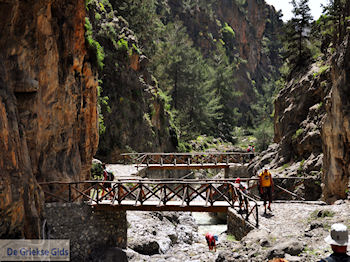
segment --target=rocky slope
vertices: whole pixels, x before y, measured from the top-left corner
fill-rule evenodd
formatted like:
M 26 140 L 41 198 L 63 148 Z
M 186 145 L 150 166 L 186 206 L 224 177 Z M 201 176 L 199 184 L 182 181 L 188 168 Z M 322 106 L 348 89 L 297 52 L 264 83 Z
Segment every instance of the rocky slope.
M 128 249 L 126 253 L 129 261 L 199 261 L 224 262 L 237 261 L 244 262 L 257 261 L 269 261 L 275 258 L 284 258 L 288 261 L 313 262 L 330 255 L 330 246 L 323 240 L 329 233 L 329 229 L 333 223 L 344 223 L 350 227 L 349 215 L 350 217 L 349 200 L 345 201 L 339 201 L 334 205 L 330 206 L 319 204 L 287 203 L 276 203 L 272 205 L 273 211 L 259 217 L 259 228 L 252 231 L 240 241 L 236 241 L 233 237 L 221 233 L 217 245 L 217 252 L 209 251 L 204 237 L 205 233 L 199 234 L 198 228 L 192 214 L 185 212 L 128 212 L 128 220 L 130 226 L 128 230 Z M 259 209 L 260 215 L 263 211 L 262 205 Z
M 288 83 L 285 88 L 280 91 L 275 101 L 274 129 L 275 131 L 274 141 L 276 144 L 271 145 L 268 150 L 262 153 L 250 166 L 250 171 L 251 175 L 256 175 L 259 170 L 265 166 L 269 166 L 272 170 L 273 176 L 299 176 L 312 178 L 304 183 L 296 189 L 300 195 L 309 200 L 316 200 L 320 198 L 322 192 L 321 185 L 321 181 L 323 162 L 323 154 L 321 134 L 322 123 L 326 113 L 325 107 L 323 101 L 328 94 L 331 88 L 330 73 L 329 66 L 316 62 L 309 67 L 306 72 L 300 73 Z M 300 181 L 289 181 L 287 187 L 291 188 Z
M 251 173 L 255 174 L 259 169 L 268 164 L 274 169 L 276 175 L 310 176 L 317 180 L 311 187 L 303 192 L 317 192 L 309 196 L 313 200 L 321 197 L 321 184 L 322 180 L 323 199 L 332 204 L 335 200 L 346 198 L 346 192 L 349 185 L 349 134 L 348 129 L 350 120 L 348 115 L 349 107 L 349 93 L 347 89 L 348 82 L 347 71 L 349 66 L 347 62 L 349 55 L 350 46 L 347 38 L 331 59 L 324 62 L 320 61 L 316 62 L 304 71 L 295 76 L 279 94 L 275 101 L 275 116 L 274 120 L 275 130 L 275 135 L 274 139 L 277 144 L 273 145 L 257 159 L 250 167 Z
M 148 71 L 148 59 L 138 46 L 138 40 L 128 26 L 128 22 L 116 12 L 108 1 L 104 1 L 103 5 L 98 1 L 90 1 L 88 5 L 88 16 L 92 26 L 93 37 L 103 48 L 105 55 L 103 62 L 105 67 L 100 68 L 100 84 L 103 90 L 103 95 L 108 97 L 109 111 L 106 107 L 102 108 L 106 129 L 100 138 L 98 157 L 110 163 L 121 160 L 120 153 L 129 151 L 146 152 L 158 151 L 165 152 L 175 150 L 177 143 L 177 137 L 174 129 L 169 122 L 170 117 L 164 107 L 164 103 L 158 91 L 156 81 Z
M 85 4 L 83 0 L 13 1 L 0 0 L 0 51 L 0 189 L 0 237 L 21 237 L 34 238 L 40 235 L 43 195 L 37 182 L 57 180 L 65 181 L 85 179 L 89 173 L 92 157 L 97 149 L 98 135 L 97 128 L 98 122 L 96 100 L 97 102 L 97 86 L 96 75 L 89 62 L 90 57 L 85 46 Z

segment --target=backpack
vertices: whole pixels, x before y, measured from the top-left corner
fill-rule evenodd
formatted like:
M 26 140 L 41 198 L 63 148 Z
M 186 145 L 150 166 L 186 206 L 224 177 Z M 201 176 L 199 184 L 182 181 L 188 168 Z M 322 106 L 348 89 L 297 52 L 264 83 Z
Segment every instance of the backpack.
M 107 170 L 107 180 L 109 181 L 113 181 L 114 179 L 114 174 L 112 172 L 108 172 Z

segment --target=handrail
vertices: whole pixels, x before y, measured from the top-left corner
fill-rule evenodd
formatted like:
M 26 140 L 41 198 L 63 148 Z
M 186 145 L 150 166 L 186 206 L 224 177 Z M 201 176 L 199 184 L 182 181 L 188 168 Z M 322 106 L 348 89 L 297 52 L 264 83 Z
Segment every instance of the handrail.
M 135 178 L 120 179 L 116 178 L 116 179 L 112 181 L 98 180 L 94 180 L 72 181 L 64 181 L 66 182 L 58 181 L 51 181 L 39 182 L 40 185 L 53 184 L 71 184 L 93 182 L 101 183 L 106 182 L 119 182 L 140 181 L 152 181 L 159 182 L 164 181 L 168 182 L 172 181 L 176 182 L 187 181 L 192 182 L 190 181 L 199 182 L 213 181 L 222 182 L 233 182 L 237 179 L 235 178 L 211 179 L 177 179 L 169 178 L 165 179 Z M 273 180 L 287 179 L 295 180 L 310 179 L 307 177 L 273 177 Z M 258 178 L 240 178 L 241 181 L 257 181 L 260 179 Z
M 136 155 L 177 155 L 181 156 L 185 155 L 239 155 L 243 154 L 248 155 L 254 154 L 254 152 L 246 152 L 234 151 L 232 152 L 191 152 L 183 153 L 185 152 L 175 153 L 164 153 L 158 152 L 160 153 L 152 152 L 145 152 L 129 153 L 125 153 L 119 154 L 123 156 Z
M 176 205 L 179 207 L 185 206 L 190 211 L 193 206 L 199 206 L 212 208 L 217 207 L 227 208 L 228 206 L 234 209 L 243 208 L 247 222 L 254 209 L 256 212 L 255 220 L 258 227 L 258 216 L 257 209 L 258 205 L 255 200 L 238 189 L 238 184 L 231 181 L 150 181 L 143 180 L 105 181 L 94 181 L 64 182 L 59 182 L 55 185 L 68 186 L 68 195 L 62 191 L 58 197 L 52 193 L 43 191 L 47 194 L 54 197 L 60 201 L 69 202 L 74 202 L 80 200 L 86 200 L 97 205 L 106 205 L 123 206 L 123 201 L 129 202 L 133 200 L 135 206 L 142 205 L 147 201 L 154 202 L 154 199 L 158 200 L 160 205 L 166 206 L 170 203 L 170 206 Z M 48 183 L 41 183 L 41 185 L 53 185 L 53 181 Z M 106 183 L 112 183 L 110 188 L 106 188 Z M 182 205 L 177 201 L 182 200 Z M 68 200 L 64 199 L 68 196 Z M 238 207 L 235 203 L 239 203 Z

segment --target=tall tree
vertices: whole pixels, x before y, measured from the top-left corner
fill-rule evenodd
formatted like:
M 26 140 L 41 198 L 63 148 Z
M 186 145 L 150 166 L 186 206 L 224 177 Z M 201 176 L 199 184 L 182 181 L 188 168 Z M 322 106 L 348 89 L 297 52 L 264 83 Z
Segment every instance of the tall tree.
M 285 55 L 289 62 L 289 65 L 294 69 L 304 66 L 308 62 L 311 57 L 311 52 L 308 47 L 309 33 L 310 30 L 312 17 L 310 13 L 310 9 L 308 5 L 309 0 L 292 0 L 291 2 L 293 6 L 292 12 L 294 16 L 291 20 L 289 20 L 285 26 L 285 33 L 286 31 L 284 42 L 286 47 L 286 51 Z
M 211 89 L 215 91 L 216 95 L 220 102 L 222 106 L 219 111 L 222 117 L 221 119 L 217 119 L 216 122 L 220 136 L 224 137 L 228 139 L 231 138 L 230 133 L 232 131 L 232 127 L 238 125 L 238 120 L 241 115 L 238 110 L 237 106 L 239 97 L 240 97 L 241 93 L 236 90 L 236 85 L 234 75 L 234 71 L 236 67 L 233 63 L 229 63 L 229 58 L 225 54 L 224 48 L 218 45 L 218 49 L 215 54 L 212 62 L 212 72 L 210 80 Z
M 192 42 L 189 38 L 184 27 L 178 22 L 166 24 L 161 41 L 159 42 L 157 51 L 152 59 L 153 71 L 159 82 L 159 87 L 167 94 L 171 97 L 171 107 L 175 116 L 175 122 L 179 128 L 183 139 L 193 138 L 193 135 L 214 133 L 215 124 L 215 120 L 221 117 L 219 100 L 209 84 L 211 68 L 199 52 L 192 46 Z
M 325 48 L 332 44 L 335 46 L 341 43 L 346 33 L 347 28 L 348 24 L 348 17 L 350 13 L 350 1 L 342 0 L 329 0 L 329 4 L 323 7 L 323 14 L 318 20 L 315 27 L 315 31 L 319 33 L 322 38 L 322 41 Z
M 113 9 L 117 11 L 120 19 L 122 17 L 127 21 L 130 28 L 134 31 L 138 38 L 139 44 L 142 48 L 143 52 L 148 56 L 152 55 L 155 50 L 155 46 L 154 41 L 157 37 L 160 32 L 162 25 L 160 21 L 160 17 L 157 12 L 157 0 L 117 0 L 113 1 L 110 1 L 113 7 Z

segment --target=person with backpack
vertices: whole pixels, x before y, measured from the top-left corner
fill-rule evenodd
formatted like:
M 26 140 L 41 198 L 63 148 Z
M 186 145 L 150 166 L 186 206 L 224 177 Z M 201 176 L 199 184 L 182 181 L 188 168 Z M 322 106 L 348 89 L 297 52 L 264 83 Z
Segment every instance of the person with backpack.
M 326 258 L 321 259 L 319 262 L 350 262 L 350 257 L 347 253 L 347 248 L 349 237 L 347 226 L 341 223 L 336 223 L 331 226 L 331 230 L 330 235 L 329 235 L 325 238 L 325 242 L 331 245 L 332 250 L 333 252 L 331 255 Z
M 218 237 L 208 232 L 207 234 L 206 232 L 205 238 L 207 242 L 209 249 L 209 250 L 213 250 L 213 248 L 216 253 L 216 242 L 218 238 Z
M 271 173 L 268 170 L 268 168 L 265 168 L 259 175 L 259 191 L 264 202 L 264 214 L 266 214 L 266 207 L 267 201 L 269 201 L 268 208 L 269 211 L 273 211 L 271 209 L 272 198 L 272 194 L 274 190 L 274 185 Z
M 106 169 L 106 167 L 105 163 L 102 164 L 103 172 L 104 181 L 112 181 L 114 180 L 114 176 L 112 172 L 108 172 Z M 103 185 L 104 188 L 108 190 L 103 190 L 103 195 L 104 195 L 108 192 L 112 190 L 112 187 L 111 182 L 104 182 Z M 114 195 L 114 193 L 112 192 L 108 195 L 111 197 L 115 196 Z
M 248 195 L 248 191 L 245 186 L 241 183 L 241 180 L 238 176 L 235 181 L 235 183 L 239 190 L 240 191 L 245 194 Z M 249 203 L 246 197 L 243 197 L 243 195 L 239 193 L 238 197 L 239 197 L 240 212 L 242 212 L 243 202 L 243 200 L 247 208 Z

